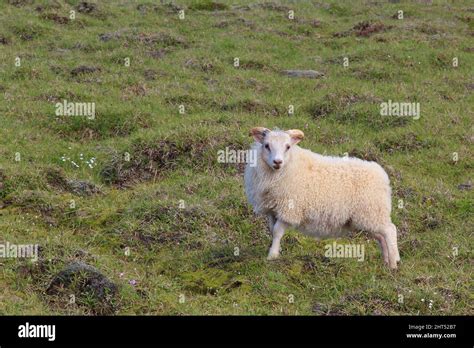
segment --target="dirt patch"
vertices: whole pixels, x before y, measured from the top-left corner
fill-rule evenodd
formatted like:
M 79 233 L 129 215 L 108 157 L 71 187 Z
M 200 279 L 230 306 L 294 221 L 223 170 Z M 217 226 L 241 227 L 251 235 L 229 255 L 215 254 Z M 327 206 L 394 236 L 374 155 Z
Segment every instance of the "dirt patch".
M 224 20 L 226 21 L 221 21 L 215 24 L 213 27 L 218 28 L 227 28 L 231 23 L 230 21 Z
M 152 58 L 157 59 L 161 59 L 170 51 L 168 50 L 163 48 L 161 49 L 151 51 L 148 53 Z
M 409 199 L 415 196 L 416 193 L 415 190 L 409 187 L 397 187 L 394 191 L 394 196 L 404 199 Z
M 75 7 L 78 12 L 85 14 L 90 14 L 97 11 L 97 7 L 96 4 L 87 2 L 81 2 Z
M 20 7 L 33 4 L 33 0 L 8 0 L 8 4 L 18 7 Z
M 215 28 L 226 28 L 232 25 L 242 25 L 246 27 L 251 29 L 255 29 L 256 27 L 255 23 L 252 21 L 248 20 L 244 18 L 238 18 L 234 20 L 227 20 L 221 21 L 215 24 L 214 25 Z
M 58 24 L 67 24 L 69 23 L 69 19 L 68 17 L 60 16 L 54 13 L 50 13 L 46 14 L 43 14 L 41 17 L 45 19 L 53 21 Z
M 101 71 L 102 70 L 98 67 L 92 66 L 88 66 L 82 65 L 71 70 L 71 75 L 74 77 L 78 76 L 82 74 L 86 74 L 93 73 Z
M 421 220 L 423 224 L 427 229 L 432 230 L 433 230 L 439 227 L 442 223 L 442 219 L 432 214 L 428 213 L 427 213 L 422 216 Z
M 129 86 L 127 86 L 123 91 L 122 89 L 121 98 L 124 100 L 129 100 L 133 99 L 137 97 L 142 97 L 147 95 L 148 93 L 148 88 L 145 84 L 140 83 Z
M 9 44 L 9 40 L 6 38 L 2 36 L 0 36 L 0 44 L 5 45 Z
M 333 262 L 331 258 L 326 257 L 322 255 L 304 255 L 297 258 L 301 261 L 302 269 L 301 267 L 302 272 L 307 272 L 320 273 L 321 271 L 321 267 L 325 265 L 331 265 Z
M 184 38 L 180 37 L 164 32 L 158 33 L 151 33 L 153 34 L 145 33 L 140 33 L 131 37 L 132 40 L 137 40 L 141 43 L 146 45 L 150 45 L 159 44 L 165 47 L 171 47 L 171 46 L 175 47 L 177 46 L 185 48 L 189 46 L 187 42 Z
M 156 71 L 151 69 L 148 69 L 144 71 L 144 75 L 145 79 L 149 81 L 156 80 L 158 73 Z
M 361 37 L 368 37 L 376 33 L 387 31 L 389 29 L 391 29 L 391 26 L 387 26 L 380 22 L 365 21 L 357 23 L 352 29 L 346 31 L 340 32 L 333 34 L 334 37 L 344 37 L 348 36 L 353 35 Z
M 354 26 L 353 29 L 356 36 L 362 36 L 367 37 L 372 35 L 372 34 L 387 30 L 388 29 L 383 23 L 377 22 L 363 21 Z
M 66 179 L 64 171 L 58 168 L 49 168 L 45 170 L 45 176 L 48 183 L 54 187 L 62 189 L 66 189 L 67 187 L 67 179 Z
M 253 60 L 249 60 L 247 61 L 240 62 L 239 68 L 244 69 L 256 70 L 269 71 L 273 71 L 276 69 L 268 64 Z

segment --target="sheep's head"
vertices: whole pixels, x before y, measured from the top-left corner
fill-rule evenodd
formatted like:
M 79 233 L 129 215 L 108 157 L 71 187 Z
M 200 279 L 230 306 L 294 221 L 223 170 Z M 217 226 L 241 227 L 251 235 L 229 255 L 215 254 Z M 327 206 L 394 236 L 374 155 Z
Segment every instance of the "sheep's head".
M 278 170 L 284 167 L 285 164 L 290 160 L 292 147 L 298 143 L 303 139 L 304 135 L 302 131 L 297 129 L 284 131 L 276 130 L 278 131 L 270 131 L 269 129 L 262 127 L 255 127 L 250 131 L 250 135 L 254 138 L 256 142 L 261 144 L 262 146 L 261 156 L 265 163 L 274 170 Z

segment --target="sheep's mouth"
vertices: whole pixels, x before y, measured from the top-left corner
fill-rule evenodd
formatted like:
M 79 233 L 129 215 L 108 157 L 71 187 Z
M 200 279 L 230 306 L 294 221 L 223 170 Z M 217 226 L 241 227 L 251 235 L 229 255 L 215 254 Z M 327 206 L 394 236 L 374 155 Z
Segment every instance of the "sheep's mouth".
M 274 164 L 276 165 L 273 165 L 273 167 L 276 171 L 277 170 L 281 168 L 281 165 L 278 164 Z

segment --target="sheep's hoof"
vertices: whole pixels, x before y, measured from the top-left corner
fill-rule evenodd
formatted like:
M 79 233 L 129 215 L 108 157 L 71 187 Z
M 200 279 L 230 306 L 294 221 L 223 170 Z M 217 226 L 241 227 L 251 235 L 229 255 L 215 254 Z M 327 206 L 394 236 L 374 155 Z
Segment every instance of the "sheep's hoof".
M 279 256 L 279 254 L 273 253 L 269 253 L 267 257 L 267 260 L 274 260 L 278 258 Z
M 392 271 L 396 271 L 398 267 L 397 262 L 396 264 L 396 261 L 394 265 L 389 265 L 389 269 Z

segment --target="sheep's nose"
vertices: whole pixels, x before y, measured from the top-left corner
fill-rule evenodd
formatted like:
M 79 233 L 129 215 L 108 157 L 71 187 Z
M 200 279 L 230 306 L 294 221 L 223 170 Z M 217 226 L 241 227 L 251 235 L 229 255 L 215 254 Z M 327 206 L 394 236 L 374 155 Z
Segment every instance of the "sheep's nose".
M 278 165 L 282 164 L 282 160 L 278 160 L 280 159 L 276 160 L 273 160 L 274 164 Z

